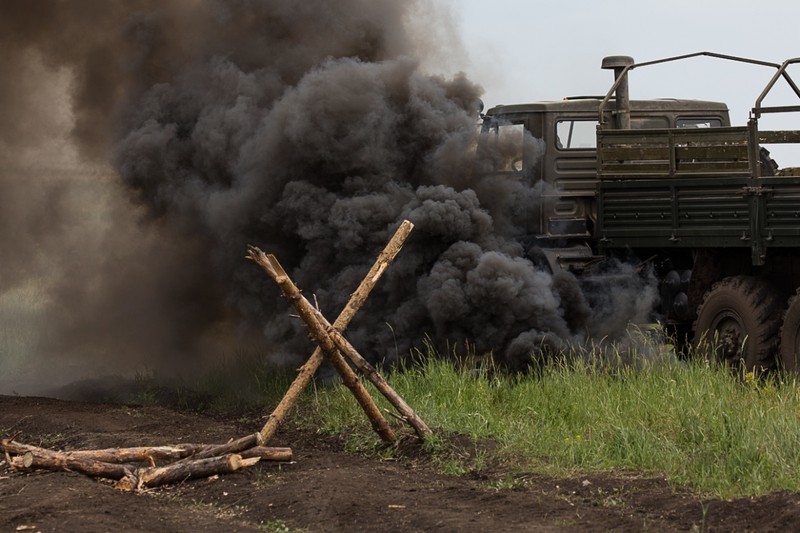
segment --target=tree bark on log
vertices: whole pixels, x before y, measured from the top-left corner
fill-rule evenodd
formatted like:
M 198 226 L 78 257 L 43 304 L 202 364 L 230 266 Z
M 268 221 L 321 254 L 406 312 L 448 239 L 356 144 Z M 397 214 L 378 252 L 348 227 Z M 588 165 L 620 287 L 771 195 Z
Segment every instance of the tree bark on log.
M 374 429 L 384 442 L 391 443 L 395 442 L 396 438 L 390 426 L 357 376 L 338 351 L 332 340 L 321 327 L 318 321 L 310 317 L 314 317 L 314 309 L 311 305 L 303 296 L 273 256 L 268 256 L 257 247 L 249 246 L 247 258 L 252 260 L 260 266 L 274 279 L 281 289 L 284 297 L 292 304 L 306 323 L 312 335 L 341 377 L 344 385 L 349 388 L 366 414 Z
M 218 451 L 217 456 L 231 453 L 219 451 L 226 447 L 238 447 L 237 440 L 224 445 L 184 444 L 172 446 L 114 448 L 95 450 L 57 451 L 3 439 L 0 445 L 6 453 L 14 454 L 9 463 L 16 468 L 42 468 L 54 470 L 76 470 L 90 475 L 118 479 L 125 475 L 124 470 L 114 469 L 113 465 L 119 465 L 132 470 L 137 467 L 129 463 L 138 463 L 147 462 L 154 468 L 154 459 L 169 460 L 180 458 L 188 458 L 188 463 L 199 458 L 194 455 L 201 451 Z M 287 447 L 267 447 L 255 446 L 255 435 L 247 436 L 253 443 L 240 455 L 244 458 L 257 458 L 270 461 L 290 461 L 292 457 L 292 449 Z M 94 472 L 108 472 L 105 474 L 98 474 Z
M 378 257 L 370 270 L 353 293 L 345 307 L 332 325 L 341 332 L 345 329 L 361 307 L 379 279 L 398 254 L 413 228 L 413 223 L 405 219 Z M 323 361 L 323 350 L 318 346 L 307 361 L 300 369 L 297 376 L 279 403 L 270 415 L 260 432 L 259 443 L 263 445 L 270 440 L 295 404 L 299 396 L 308 385 Z
M 376 369 L 363 358 L 337 330 L 303 296 L 275 257 L 265 253 L 257 247 L 250 246 L 248 257 L 259 265 L 269 275 L 273 278 L 280 287 L 284 296 L 294 307 L 307 326 L 313 338 L 331 359 L 337 369 L 342 365 L 352 373 L 350 368 L 339 353 L 341 349 L 365 375 L 398 410 L 405 419 L 415 430 L 421 440 L 433 433 L 430 429 L 378 373 Z M 365 391 L 371 405 L 376 405 Z M 367 411 L 370 420 L 374 420 L 373 415 Z M 380 419 L 386 422 L 380 414 Z
M 12 466 L 17 469 L 39 468 L 43 469 L 73 471 L 96 477 L 118 480 L 129 474 L 135 467 L 131 465 L 109 463 L 83 458 L 72 458 L 63 453 L 42 449 L 36 451 L 28 451 L 23 454 L 12 458 Z
M 434 433 L 428 426 L 390 385 L 370 363 L 360 355 L 344 336 L 329 323 L 321 313 L 312 308 L 316 314 L 318 320 L 339 350 L 347 356 L 350 360 L 399 412 L 406 421 L 413 427 L 420 439 L 424 439 Z
M 292 449 L 287 447 L 272 447 L 256 446 L 243 451 L 239 454 L 243 459 L 258 458 L 265 461 L 291 461 L 293 456 Z
M 72 458 L 83 458 L 112 463 L 119 463 L 140 462 L 160 460 L 175 460 L 190 456 L 208 447 L 208 445 L 184 444 L 183 445 L 121 448 L 114 448 L 95 450 L 80 450 L 63 452 Z
M 224 444 L 216 445 L 211 445 L 204 449 L 190 456 L 177 461 L 176 464 L 181 463 L 188 462 L 193 460 L 209 458 L 227 454 L 235 454 L 258 445 L 259 433 L 253 433 L 236 439 Z
M 160 467 L 140 468 L 120 479 L 116 486 L 119 490 L 134 491 L 152 488 L 166 484 L 180 482 L 192 478 L 207 477 L 212 475 L 233 472 L 243 467 L 252 466 L 261 459 L 257 457 L 244 459 L 239 454 L 229 454 L 223 456 L 197 460 Z
M 187 457 L 212 446 L 204 444 L 184 444 L 161 446 L 114 448 L 91 450 L 80 450 L 60 452 L 22 443 L 7 439 L 3 439 L 0 443 L 1 447 L 7 452 L 18 455 L 28 452 L 54 453 L 77 459 L 90 459 L 98 461 L 113 463 L 142 462 L 152 459 L 171 460 Z

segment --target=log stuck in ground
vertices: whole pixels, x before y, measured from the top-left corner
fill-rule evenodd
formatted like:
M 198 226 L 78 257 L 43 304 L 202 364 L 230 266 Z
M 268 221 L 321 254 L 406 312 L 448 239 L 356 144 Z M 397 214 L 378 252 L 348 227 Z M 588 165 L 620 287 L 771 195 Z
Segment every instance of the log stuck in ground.
M 294 307 L 307 326 L 311 335 L 330 359 L 343 378 L 344 383 L 357 395 L 356 391 L 348 382 L 352 371 L 339 353 L 341 349 L 351 360 L 398 410 L 406 421 L 414 428 L 421 440 L 432 434 L 431 430 L 365 359 L 346 340 L 302 294 L 274 256 L 265 253 L 257 247 L 249 246 L 247 258 L 257 263 L 280 287 L 284 296 Z M 369 409 L 364 409 L 375 427 L 376 419 Z M 375 405 L 364 389 L 371 406 Z M 381 414 L 380 419 L 385 424 L 385 420 Z
M 320 324 L 324 326 L 328 334 L 339 350 L 347 356 L 350 360 L 399 412 L 402 416 L 414 429 L 421 440 L 434 433 L 427 425 L 391 386 L 369 362 L 360 355 L 344 336 L 331 325 L 327 321 L 321 313 L 316 312 Z
M 370 270 L 361 282 L 338 317 L 333 323 L 333 327 L 340 331 L 345 329 L 363 304 L 377 282 L 399 252 L 413 228 L 413 224 L 405 219 L 378 257 Z M 260 443 L 265 444 L 273 437 L 276 431 L 296 402 L 298 397 L 308 385 L 323 361 L 323 350 L 318 346 L 307 361 L 300 369 L 297 376 L 279 403 L 270 415 L 266 423 L 260 432 Z M 387 433 L 386 437 L 382 436 L 383 440 L 391 442 L 394 436 Z
M 308 326 L 312 336 L 332 365 L 340 375 L 343 383 L 352 393 L 372 424 L 373 429 L 377 432 L 384 442 L 391 443 L 395 442 L 396 438 L 393 431 L 364 386 L 336 348 L 331 338 L 319 327 L 319 323 L 312 319 L 308 320 L 307 316 L 314 316 L 312 306 L 303 296 L 273 256 L 268 256 L 258 248 L 250 246 L 247 258 L 252 260 L 261 266 L 276 282 L 280 287 L 285 298 L 290 301 Z M 317 330 L 312 329 L 316 323 Z
M 285 298 L 290 301 L 308 326 L 314 339 L 342 378 L 343 384 L 348 387 L 366 414 L 371 423 L 373 428 L 385 442 L 391 443 L 395 442 L 396 438 L 390 426 L 357 376 L 338 351 L 332 340 L 320 327 L 316 320 L 307 318 L 315 316 L 314 309 L 311 305 L 303 296 L 273 256 L 268 256 L 262 251 L 256 247 L 250 246 L 246 257 L 254 261 L 272 277 L 280 287 Z M 313 329 L 316 324 L 317 330 Z

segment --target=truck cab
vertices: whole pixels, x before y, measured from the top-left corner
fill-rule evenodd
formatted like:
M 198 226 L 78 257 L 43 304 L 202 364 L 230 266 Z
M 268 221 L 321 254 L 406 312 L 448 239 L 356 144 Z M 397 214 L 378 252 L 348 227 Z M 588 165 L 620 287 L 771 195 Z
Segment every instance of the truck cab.
M 502 137 L 514 151 L 510 156 L 503 158 L 494 171 L 506 173 L 515 173 L 532 183 L 542 180 L 539 209 L 531 209 L 539 216 L 528 226 L 536 229 L 531 240 L 542 246 L 558 246 L 568 240 L 585 239 L 592 236 L 597 216 L 594 200 L 598 183 L 596 138 L 600 122 L 598 113 L 603 97 L 568 97 L 561 101 L 547 101 L 524 104 L 495 106 L 485 113 L 482 127 L 484 136 Z M 631 129 L 724 127 L 730 125 L 728 108 L 724 103 L 698 100 L 660 99 L 631 101 Z M 613 123 L 613 111 L 608 110 L 605 117 L 608 123 Z

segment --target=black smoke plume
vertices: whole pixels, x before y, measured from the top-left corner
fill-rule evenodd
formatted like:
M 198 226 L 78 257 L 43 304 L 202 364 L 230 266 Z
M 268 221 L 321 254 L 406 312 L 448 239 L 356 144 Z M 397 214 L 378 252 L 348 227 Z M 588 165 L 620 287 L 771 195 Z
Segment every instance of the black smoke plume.
M 403 217 L 416 223 L 414 235 L 348 332 L 352 342 L 375 361 L 391 361 L 404 355 L 427 336 L 440 346 L 467 340 L 479 351 L 492 351 L 515 362 L 543 345 L 561 346 L 595 336 L 618 335 L 630 318 L 647 311 L 611 302 L 622 314 L 589 306 L 570 274 L 549 275 L 526 260 L 521 239 L 527 234 L 539 186 L 530 180 L 487 178 L 478 170 L 503 154 L 502 145 L 476 159 L 479 86 L 460 75 L 445 77 L 426 74 L 417 60 L 452 49 L 452 39 L 435 31 L 450 24 L 425 1 L 357 0 L 295 2 L 286 0 L 134 0 L 127 2 L 8 0 L 0 5 L 0 111 L 0 160 L 3 164 L 0 204 L 0 291 L 4 298 L 26 292 L 37 295 L 26 309 L 35 325 L 32 354 L 41 355 L 49 367 L 67 367 L 81 361 L 108 370 L 150 366 L 173 369 L 224 349 L 235 339 L 259 339 L 273 357 L 303 357 L 310 344 L 270 280 L 242 258 L 246 244 L 253 243 L 277 255 L 299 285 L 317 297 L 324 312 L 333 318 Z

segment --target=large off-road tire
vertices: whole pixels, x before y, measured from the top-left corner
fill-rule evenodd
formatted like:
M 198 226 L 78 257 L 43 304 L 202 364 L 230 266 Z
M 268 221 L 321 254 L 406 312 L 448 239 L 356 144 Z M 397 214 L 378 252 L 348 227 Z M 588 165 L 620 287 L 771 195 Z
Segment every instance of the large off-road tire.
M 779 367 L 788 373 L 800 374 L 800 290 L 789 301 L 788 306 L 783 318 L 783 323 L 780 334 Z
M 716 283 L 706 294 L 697 312 L 698 316 L 695 325 L 694 345 L 699 352 L 738 369 L 742 363 L 746 371 L 762 372 L 774 367 L 777 350 L 783 303 L 783 299 L 778 291 L 764 279 L 748 276 L 733 276 Z

